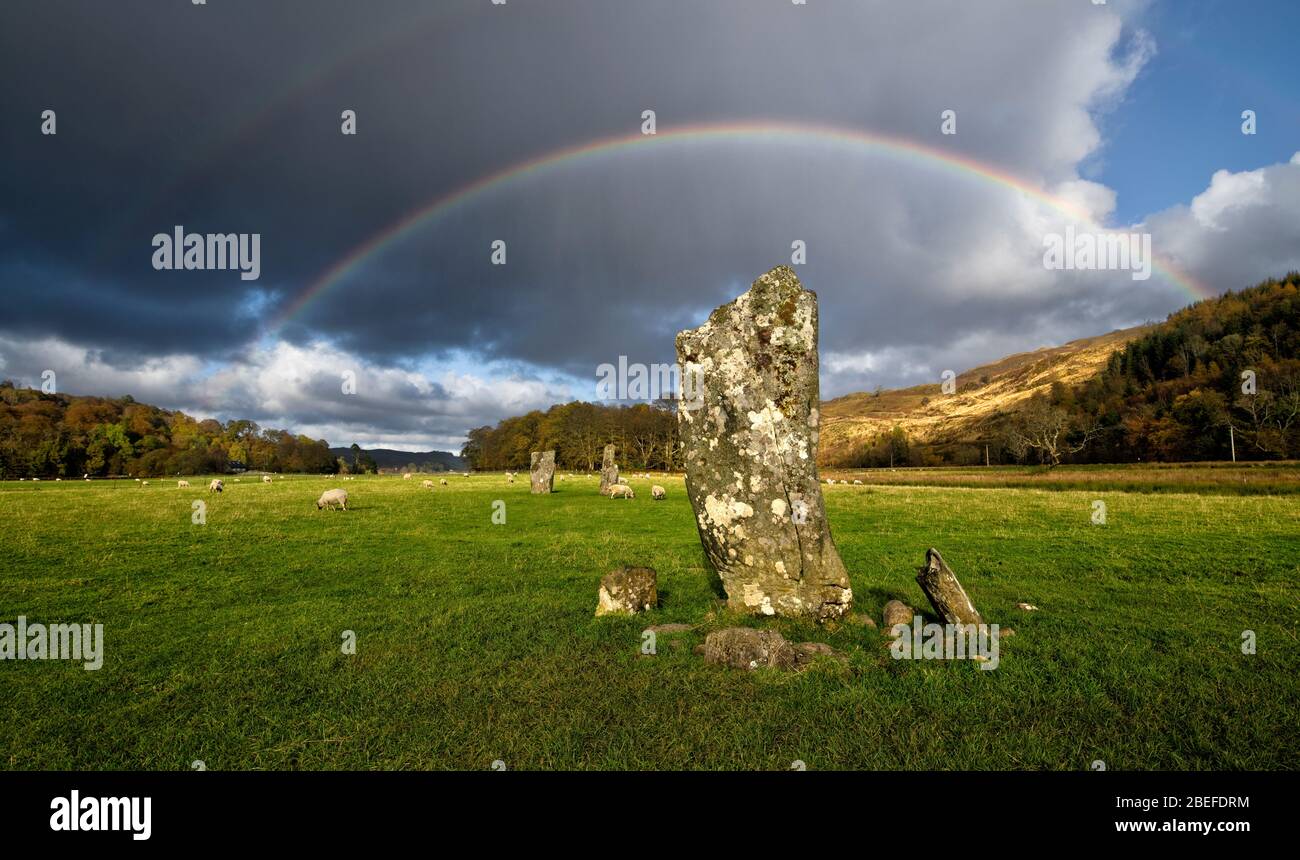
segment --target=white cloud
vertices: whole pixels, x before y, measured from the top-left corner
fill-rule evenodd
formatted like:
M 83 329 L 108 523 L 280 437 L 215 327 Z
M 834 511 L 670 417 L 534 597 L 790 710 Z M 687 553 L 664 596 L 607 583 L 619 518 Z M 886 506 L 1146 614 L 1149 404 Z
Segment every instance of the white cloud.
M 214 370 L 192 355 L 165 356 L 127 367 L 110 365 L 99 353 L 52 338 L 29 341 L 4 336 L 0 340 L 0 365 L 17 384 L 39 388 L 43 369 L 55 369 L 59 392 L 117 397 L 129 393 L 137 400 L 184 411 L 198 418 L 243 418 L 344 446 L 356 441 L 366 447 L 429 447 L 457 451 L 468 428 L 572 398 L 570 389 L 486 364 L 480 374 L 445 369 L 434 379 L 420 372 L 374 365 L 322 341 L 303 348 L 282 341 L 250 348 L 235 361 Z M 345 372 L 353 375 L 355 393 L 344 393 Z
M 1194 197 L 1188 206 L 1176 206 L 1147 218 L 1144 226 L 1152 232 L 1155 253 L 1167 256 L 1199 280 L 1216 288 L 1249 286 L 1264 279 L 1300 269 L 1300 158 L 1294 157 L 1288 162 L 1243 172 L 1217 171 L 1204 191 Z

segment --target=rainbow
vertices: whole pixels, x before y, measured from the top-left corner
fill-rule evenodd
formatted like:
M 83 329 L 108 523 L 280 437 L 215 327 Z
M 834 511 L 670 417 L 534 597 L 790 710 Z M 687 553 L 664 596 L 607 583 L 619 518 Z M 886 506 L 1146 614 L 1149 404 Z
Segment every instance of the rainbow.
M 865 150 L 949 171 L 954 174 L 1011 189 L 1060 212 L 1093 230 L 1104 230 L 1085 211 L 1000 168 L 908 139 L 838 127 L 766 122 L 735 122 L 687 126 L 653 135 L 635 133 L 598 139 L 546 153 L 486 176 L 415 208 L 349 251 L 314 279 L 309 287 L 288 303 L 273 323 L 277 330 L 325 293 L 360 269 L 367 261 L 439 217 L 513 181 L 554 169 L 593 155 L 700 141 L 777 142 L 810 142 L 835 145 L 859 152 Z M 1152 268 L 1169 279 L 1196 301 L 1213 296 L 1213 292 L 1166 260 L 1156 257 Z

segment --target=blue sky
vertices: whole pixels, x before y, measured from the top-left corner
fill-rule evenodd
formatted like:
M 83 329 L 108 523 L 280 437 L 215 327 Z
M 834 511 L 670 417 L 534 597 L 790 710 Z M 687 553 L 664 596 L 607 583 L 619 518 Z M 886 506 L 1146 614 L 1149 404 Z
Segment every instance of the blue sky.
M 1157 51 L 1130 88 L 1118 110 L 1101 120 L 1108 142 L 1099 158 L 1102 168 L 1095 178 L 1118 191 L 1116 220 L 1134 224 L 1148 214 L 1178 204 L 1203 189 L 1215 170 L 1243 171 L 1288 160 L 1300 147 L 1300 2 L 1293 0 L 1165 0 L 1151 6 L 1143 22 L 1157 42 Z M 1242 135 L 1240 114 L 1245 108 L 1257 111 L 1258 130 L 1255 136 Z

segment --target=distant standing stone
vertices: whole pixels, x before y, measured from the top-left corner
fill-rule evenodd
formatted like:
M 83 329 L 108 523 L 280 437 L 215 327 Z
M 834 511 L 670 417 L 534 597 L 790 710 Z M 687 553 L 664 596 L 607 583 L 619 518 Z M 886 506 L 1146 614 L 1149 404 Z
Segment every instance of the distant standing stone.
M 696 379 L 697 398 L 691 408 L 678 408 L 688 491 L 703 546 L 734 606 L 756 614 L 811 617 L 820 620 L 838 618 L 851 607 L 852 596 L 847 573 L 834 544 L 826 517 L 815 463 L 819 427 L 818 322 L 816 295 L 804 289 L 791 269 L 780 266 L 759 278 L 748 292 L 714 311 L 702 327 L 678 333 L 676 345 L 683 378 Z
M 658 602 L 657 587 L 657 574 L 653 568 L 624 566 L 602 577 L 595 616 L 601 616 L 611 614 L 634 614 L 656 607 Z
M 531 493 L 536 494 L 550 494 L 553 490 L 555 467 L 555 450 L 541 452 L 532 452 L 530 476 L 531 482 Z
M 618 468 L 615 462 L 615 445 L 610 444 L 605 446 L 603 455 L 600 486 L 599 491 L 601 495 L 608 495 L 609 488 L 619 483 Z

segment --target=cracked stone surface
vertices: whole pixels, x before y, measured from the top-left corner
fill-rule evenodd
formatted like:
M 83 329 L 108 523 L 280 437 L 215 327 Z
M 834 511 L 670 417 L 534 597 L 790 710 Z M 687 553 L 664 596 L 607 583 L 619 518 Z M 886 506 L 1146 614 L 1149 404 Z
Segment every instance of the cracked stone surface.
M 704 644 L 698 649 L 707 663 L 748 670 L 763 668 L 794 669 L 798 663 L 798 656 L 794 648 L 779 632 L 746 628 L 727 628 L 709 633 Z
M 656 570 L 646 567 L 624 566 L 605 575 L 601 581 L 595 615 L 600 616 L 611 614 L 635 614 L 654 608 L 658 602 Z
M 853 600 L 847 573 L 834 544 L 824 510 L 815 461 L 819 426 L 818 323 L 816 294 L 804 289 L 792 270 L 783 266 L 762 275 L 745 294 L 714 311 L 703 326 L 677 334 L 677 355 L 683 377 L 693 374 L 701 381 L 701 401 L 697 408 L 677 412 L 686 468 L 686 485 L 705 552 L 722 580 L 730 605 L 755 614 L 811 617 L 824 621 L 847 613 Z
M 550 494 L 553 490 L 555 471 L 555 450 L 541 452 L 532 452 L 530 473 L 531 489 L 532 494 Z

